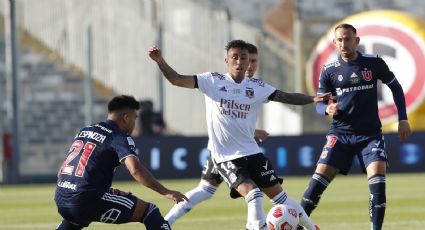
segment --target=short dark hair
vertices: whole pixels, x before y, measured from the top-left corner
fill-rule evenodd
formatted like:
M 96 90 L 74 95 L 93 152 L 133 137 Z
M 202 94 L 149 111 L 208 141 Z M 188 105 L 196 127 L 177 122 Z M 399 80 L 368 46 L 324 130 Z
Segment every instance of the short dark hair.
M 247 47 L 249 54 L 258 54 L 258 50 L 256 46 L 250 43 L 247 43 Z
M 245 41 L 241 40 L 233 40 L 229 42 L 228 43 L 225 48 L 225 49 L 227 52 L 232 48 L 236 48 L 247 49 L 248 51 L 248 45 Z
M 132 109 L 137 110 L 140 108 L 140 104 L 139 103 L 133 96 L 125 95 L 120 95 L 113 98 L 112 98 L 108 104 L 108 112 L 114 112 L 119 110 L 128 109 Z
M 355 33 L 353 34 L 357 34 L 357 30 L 356 29 L 353 25 L 345 23 L 341 23 L 343 24 L 340 24 L 336 26 L 334 31 L 336 31 L 338 29 L 342 28 L 346 29 L 350 29 Z

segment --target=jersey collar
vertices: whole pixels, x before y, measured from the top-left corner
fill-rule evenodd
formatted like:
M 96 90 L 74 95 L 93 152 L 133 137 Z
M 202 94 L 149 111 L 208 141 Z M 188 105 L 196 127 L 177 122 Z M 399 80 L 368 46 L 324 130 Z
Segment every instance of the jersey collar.
M 342 59 L 341 55 L 338 55 L 338 60 L 341 64 L 345 65 L 346 64 L 355 63 L 359 61 L 363 55 L 358 51 L 356 51 L 357 55 L 357 58 L 348 62 L 346 62 L 346 61 Z
M 225 75 L 229 80 L 230 81 L 236 84 L 242 84 L 246 82 L 248 79 L 249 81 L 249 77 L 245 76 L 244 75 L 244 79 L 239 83 L 236 83 L 232 77 L 231 77 L 229 73 L 226 73 Z

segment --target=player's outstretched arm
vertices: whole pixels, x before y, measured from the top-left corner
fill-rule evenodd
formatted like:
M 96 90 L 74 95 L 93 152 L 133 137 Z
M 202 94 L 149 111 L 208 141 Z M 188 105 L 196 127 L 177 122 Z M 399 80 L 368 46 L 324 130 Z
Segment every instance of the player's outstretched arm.
M 178 73 L 172 68 L 167 63 L 162 56 L 161 51 L 158 47 L 154 46 L 149 49 L 149 57 L 156 62 L 161 71 L 166 78 L 171 84 L 182 87 L 189 88 L 194 88 L 195 86 L 195 80 L 193 75 L 182 75 Z
M 311 96 L 299 93 L 287 93 L 280 90 L 276 90 L 273 94 L 270 95 L 269 100 L 283 103 L 287 104 L 300 105 L 305 105 L 307 104 L 320 102 L 322 101 L 331 99 L 331 93 L 327 93 L 321 94 L 317 96 Z
M 125 164 L 130 173 L 136 181 L 166 197 L 167 198 L 176 202 L 180 202 L 184 200 L 188 200 L 188 198 L 180 192 L 171 190 L 168 189 L 155 179 L 155 178 L 139 161 L 136 157 L 127 157 L 124 161 Z

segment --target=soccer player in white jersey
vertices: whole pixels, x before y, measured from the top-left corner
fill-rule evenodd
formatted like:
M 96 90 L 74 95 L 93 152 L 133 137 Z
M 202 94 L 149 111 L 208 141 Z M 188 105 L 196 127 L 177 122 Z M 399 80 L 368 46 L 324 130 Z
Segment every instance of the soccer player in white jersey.
M 218 172 L 214 167 L 212 160 L 210 156 L 205 163 L 201 175 L 201 179 L 198 186 L 187 192 L 185 194 L 189 201 L 180 202 L 172 207 L 165 217 L 164 217 L 169 223 L 171 225 L 178 219 L 184 215 L 200 203 L 211 198 L 215 193 L 217 189 L 223 181 L 223 179 Z M 256 72 L 258 65 L 258 51 L 255 45 L 251 44 L 248 44 L 249 61 L 249 65 L 245 73 L 246 76 L 250 78 L 254 76 Z M 260 141 L 264 141 L 269 135 L 265 130 L 255 129 L 255 135 L 256 139 Z M 236 195 L 235 191 L 232 191 L 233 197 Z M 250 228 L 247 224 L 247 229 L 251 229 Z
M 248 207 L 247 215 L 254 230 L 267 229 L 266 218 L 263 208 L 263 191 L 272 201 L 274 205 L 284 203 L 295 207 L 300 214 L 300 224 L 309 230 L 317 229 L 297 201 L 287 195 L 283 190 L 269 160 L 264 155 L 254 138 L 255 124 L 263 103 L 270 101 L 299 105 L 303 105 L 330 99 L 330 93 L 314 96 L 310 96 L 298 93 L 287 93 L 279 90 L 261 80 L 248 78 L 245 74 L 249 64 L 249 56 L 247 43 L 241 40 L 232 40 L 226 46 L 227 55 L 225 61 L 228 67 L 228 73 L 222 74 L 215 72 L 210 72 L 194 75 L 181 75 L 168 65 L 164 59 L 158 47 L 150 47 L 149 52 L 150 58 L 155 61 L 163 74 L 170 83 L 177 86 L 187 88 L 196 88 L 204 94 L 206 107 L 206 116 L 209 140 L 208 144 L 215 166 L 228 185 L 244 197 Z

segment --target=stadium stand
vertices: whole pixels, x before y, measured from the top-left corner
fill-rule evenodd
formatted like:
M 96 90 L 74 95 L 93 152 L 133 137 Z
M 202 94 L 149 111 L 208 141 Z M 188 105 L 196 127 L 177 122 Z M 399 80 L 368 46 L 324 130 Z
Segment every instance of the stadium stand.
M 66 152 L 67 145 L 79 127 L 84 126 L 84 88 L 83 84 L 84 74 L 75 67 L 68 65 L 54 52 L 46 48 L 39 42 L 27 33 L 21 33 L 24 37 L 21 41 L 21 49 L 19 61 L 20 69 L 19 75 L 20 79 L 19 101 L 21 110 L 22 123 L 20 124 L 21 132 L 20 139 L 21 147 L 20 160 L 21 158 L 20 168 L 23 177 L 50 174 L 55 172 L 63 157 L 59 152 Z M 94 83 L 93 100 L 93 122 L 103 120 L 105 105 L 109 96 L 113 95 L 112 91 L 102 86 L 98 83 Z M 0 35 L 0 91 L 5 92 L 6 87 L 5 64 L 5 54 L 4 49 L 5 45 L 4 36 Z M 6 117 L 6 109 L 4 105 L 0 108 L 1 117 Z M 6 128 L 5 121 L 2 129 Z

